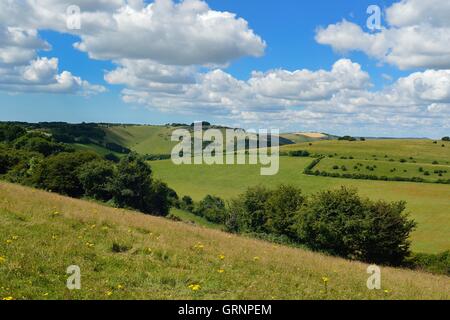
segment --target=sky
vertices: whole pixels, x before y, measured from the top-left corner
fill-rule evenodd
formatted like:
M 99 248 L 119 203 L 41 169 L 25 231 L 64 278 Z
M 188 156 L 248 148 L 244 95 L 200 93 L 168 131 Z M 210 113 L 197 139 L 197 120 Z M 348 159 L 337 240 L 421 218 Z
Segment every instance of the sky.
M 250 129 L 278 129 L 283 132 L 317 131 L 342 135 L 437 138 L 450 134 L 450 4 L 437 0 L 370 1 L 360 0 L 271 1 L 239 0 L 158 0 L 154 1 L 130 0 L 0 0 L 0 120 L 37 122 L 46 121 L 134 123 L 144 124 L 185 123 L 204 120 L 219 124 Z M 376 10 L 368 12 L 368 8 L 374 5 L 380 10 L 379 21 Z M 73 5 L 81 11 L 67 11 Z

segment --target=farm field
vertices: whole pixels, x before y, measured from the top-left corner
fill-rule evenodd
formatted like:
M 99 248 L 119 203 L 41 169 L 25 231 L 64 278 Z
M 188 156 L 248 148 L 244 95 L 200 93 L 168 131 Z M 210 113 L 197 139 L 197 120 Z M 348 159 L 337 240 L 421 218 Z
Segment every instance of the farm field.
M 450 166 L 415 163 L 405 163 L 384 161 L 364 160 L 339 159 L 325 158 L 313 169 L 323 172 L 345 174 L 357 174 L 374 175 L 378 177 L 391 177 L 412 178 L 416 177 L 421 178 L 428 182 L 435 182 L 440 179 L 450 179 Z
M 305 150 L 315 154 L 332 155 L 335 157 L 354 157 L 354 159 L 369 160 L 388 160 L 393 159 L 398 162 L 403 159 L 411 163 L 414 161 L 426 164 L 431 164 L 436 160 L 442 165 L 450 165 L 450 142 L 439 141 L 435 144 L 433 140 L 419 140 L 385 139 L 383 140 L 373 140 L 349 142 L 350 141 L 323 141 L 313 142 L 311 146 L 309 143 L 303 143 L 292 145 L 282 146 L 280 151 L 286 151 Z
M 237 166 L 218 165 L 214 166 L 203 165 L 197 166 L 175 166 L 170 160 L 151 162 L 155 176 L 166 182 L 182 196 L 189 195 L 198 201 L 208 194 L 219 196 L 225 199 L 229 199 L 243 192 L 247 187 L 259 185 L 274 187 L 280 184 L 290 184 L 300 187 L 306 193 L 312 193 L 317 191 L 345 186 L 354 187 L 358 189 L 361 195 L 374 199 L 381 199 L 389 201 L 407 201 L 407 210 L 419 225 L 412 237 L 412 247 L 414 251 L 419 252 L 434 253 L 450 249 L 450 239 L 449 235 L 450 225 L 450 185 L 430 184 L 421 183 L 356 180 L 310 176 L 304 175 L 303 170 L 313 160 L 309 158 L 280 157 L 280 172 L 274 176 L 260 176 L 260 166 L 241 165 Z
M 0 182 L 0 284 L 0 298 L 25 299 L 192 299 L 432 299 L 450 299 L 450 282 L 448 277 L 401 269 L 383 268 L 382 290 L 369 291 L 366 286 L 368 265 L 325 256 L 319 254 L 228 234 L 223 232 L 99 205 L 24 187 Z M 71 265 L 81 266 L 81 290 L 72 291 L 66 290 L 66 268 Z M 328 286 L 324 285 L 323 277 L 328 279 Z

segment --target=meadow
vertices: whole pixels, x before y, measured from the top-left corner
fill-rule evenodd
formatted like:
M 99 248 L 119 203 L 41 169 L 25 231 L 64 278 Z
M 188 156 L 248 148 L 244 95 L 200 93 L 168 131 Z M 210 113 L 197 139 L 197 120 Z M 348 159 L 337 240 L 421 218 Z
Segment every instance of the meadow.
M 237 166 L 218 165 L 212 166 L 205 165 L 175 166 L 170 160 L 150 162 L 155 176 L 168 183 L 170 187 L 175 189 L 180 196 L 187 195 L 198 201 L 208 194 L 219 196 L 227 200 L 231 199 L 244 191 L 249 187 L 259 185 L 274 187 L 280 184 L 291 184 L 302 188 L 303 192 L 308 193 L 345 186 L 357 188 L 360 194 L 375 200 L 380 199 L 388 201 L 407 201 L 407 210 L 418 223 L 418 229 L 412 234 L 412 248 L 415 252 L 436 253 L 450 249 L 450 239 L 449 235 L 450 225 L 450 185 L 430 184 L 421 183 L 359 180 L 310 176 L 303 174 L 305 167 L 312 162 L 312 158 L 280 157 L 280 172 L 274 176 L 260 176 L 260 166 L 241 165 Z
M 415 163 L 403 163 L 392 161 L 387 161 L 340 159 L 325 158 L 313 169 L 323 172 L 345 174 L 357 174 L 374 175 L 378 177 L 390 177 L 413 178 L 417 177 L 423 179 L 427 182 L 435 182 L 441 179 L 450 179 L 450 166 Z
M 11 184 L 0 182 L 0 299 L 243 299 L 450 299 L 450 278 L 416 271 L 390 268 L 382 268 L 382 290 L 369 291 L 366 286 L 368 265 L 327 256 L 299 249 L 280 246 L 258 240 L 232 235 L 219 231 L 105 206 Z M 69 291 L 66 287 L 66 268 L 71 265 L 78 265 L 81 270 L 81 290 Z
M 292 145 L 282 146 L 280 150 L 286 152 L 298 150 L 305 150 L 313 154 L 322 154 L 327 156 L 331 155 L 335 157 L 344 157 L 365 160 L 388 160 L 392 159 L 396 161 L 405 160 L 412 163 L 414 161 L 418 163 L 431 164 L 436 161 L 443 165 L 450 165 L 450 142 L 414 139 L 381 139 L 379 140 L 355 141 L 322 141 L 310 143 L 303 143 Z

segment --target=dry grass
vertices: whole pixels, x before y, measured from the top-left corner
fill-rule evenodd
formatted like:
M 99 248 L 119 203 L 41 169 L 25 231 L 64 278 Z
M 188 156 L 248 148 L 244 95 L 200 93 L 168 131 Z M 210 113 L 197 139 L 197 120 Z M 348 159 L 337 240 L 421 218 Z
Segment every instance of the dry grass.
M 94 203 L 72 199 L 15 185 L 0 183 L 0 256 L 5 259 L 0 264 L 0 299 L 9 296 L 19 299 L 240 299 L 450 299 L 450 282 L 448 277 L 392 268 L 382 268 L 382 291 L 369 291 L 366 287 L 367 273 L 365 264 L 325 256 L 303 250 L 273 245 L 265 242 L 232 235 L 218 231 L 187 225 L 128 211 L 101 206 Z M 65 269 L 71 264 L 80 265 L 82 272 L 82 291 L 69 292 L 65 287 L 66 276 Z M 113 242 L 127 247 L 124 253 L 116 253 L 111 250 Z M 200 284 L 200 290 L 194 291 L 188 287 L 192 284 Z M 323 277 L 329 278 L 328 288 L 324 286 Z

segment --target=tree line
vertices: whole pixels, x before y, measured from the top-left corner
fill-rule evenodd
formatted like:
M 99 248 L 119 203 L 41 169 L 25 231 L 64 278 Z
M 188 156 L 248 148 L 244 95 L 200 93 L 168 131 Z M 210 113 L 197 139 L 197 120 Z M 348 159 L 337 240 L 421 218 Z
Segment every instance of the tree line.
M 0 125 L 0 174 L 2 178 L 14 183 L 19 183 L 73 197 L 87 197 L 102 201 L 108 202 L 118 207 L 135 209 L 145 213 L 162 216 L 168 215 L 173 198 L 177 198 L 176 193 L 164 183 L 152 177 L 152 170 L 144 158 L 134 153 L 130 153 L 121 159 L 108 156 L 102 157 L 94 152 L 76 151 L 72 146 L 56 141 L 53 136 L 37 131 L 28 131 L 21 126 L 12 124 Z

